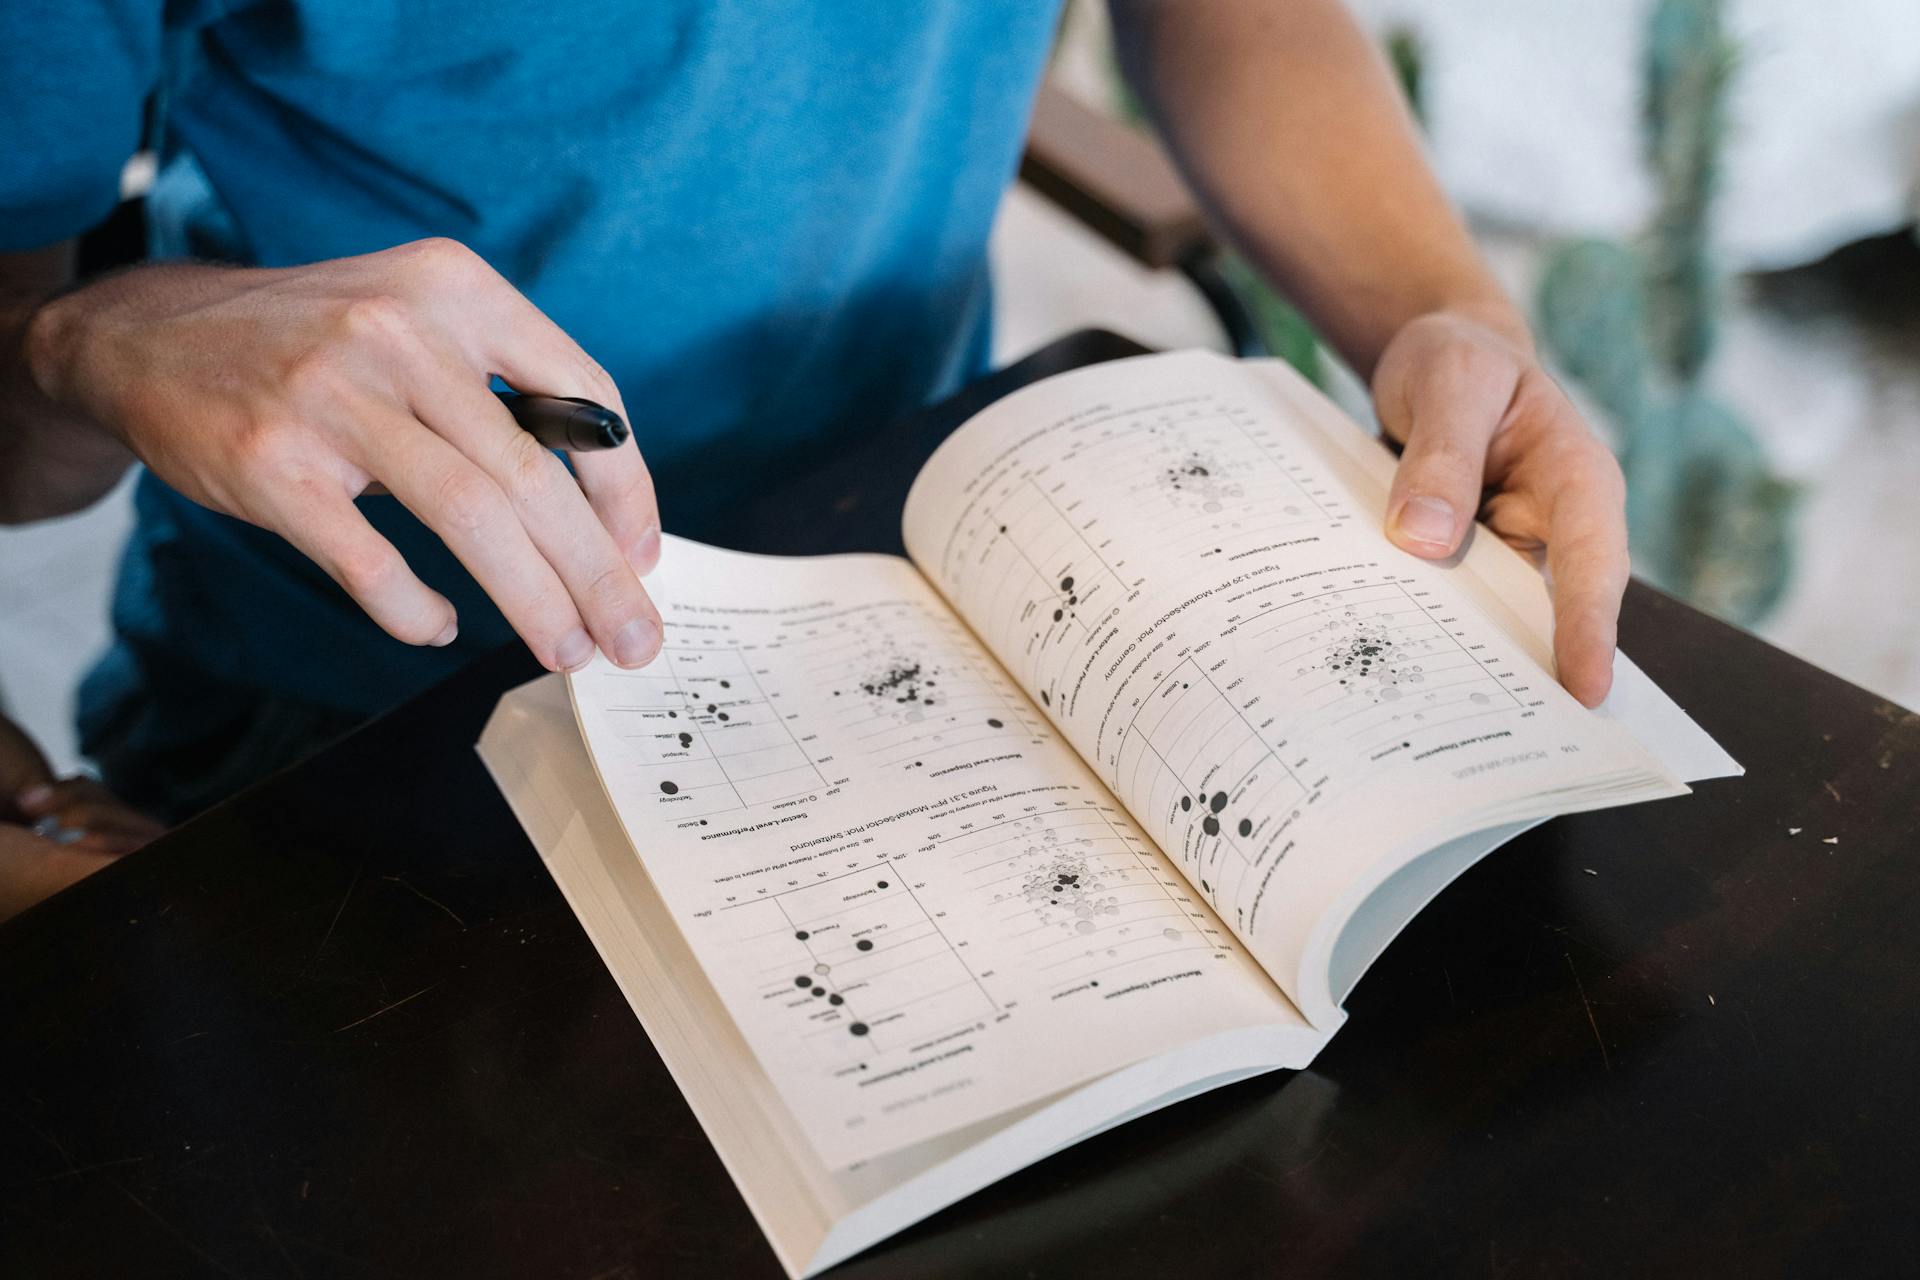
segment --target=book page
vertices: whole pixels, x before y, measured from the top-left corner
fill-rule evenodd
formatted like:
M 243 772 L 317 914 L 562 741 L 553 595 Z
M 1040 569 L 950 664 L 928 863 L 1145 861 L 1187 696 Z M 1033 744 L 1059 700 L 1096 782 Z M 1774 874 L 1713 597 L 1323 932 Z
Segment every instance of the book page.
M 1317 1023 L 1338 1015 L 1300 974 L 1313 931 L 1337 901 L 1419 851 L 1484 826 L 1684 791 L 1621 728 L 1579 706 L 1474 597 L 1482 588 L 1455 566 L 1429 563 L 1392 547 L 1282 385 L 1217 356 L 1192 352 L 1122 360 L 1049 379 L 993 405 L 952 435 L 923 469 L 908 500 L 903 532 L 913 560 L 1184 875 L 1291 996 Z
M 671 538 L 648 588 L 665 618 L 665 649 L 648 668 L 626 672 L 602 660 L 570 679 L 577 716 L 606 790 L 639 858 L 732 1018 L 825 1165 L 842 1169 L 1000 1114 L 1196 1039 L 1247 1026 L 1308 1025 L 909 563 L 890 557 L 777 558 L 741 555 Z

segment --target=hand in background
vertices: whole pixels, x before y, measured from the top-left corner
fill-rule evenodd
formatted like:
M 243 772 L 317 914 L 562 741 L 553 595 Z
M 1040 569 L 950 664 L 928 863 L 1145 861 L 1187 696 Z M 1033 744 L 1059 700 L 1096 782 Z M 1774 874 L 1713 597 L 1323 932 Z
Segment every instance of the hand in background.
M 155 838 L 165 827 L 121 802 L 98 781 L 83 777 L 55 779 L 42 753 L 19 728 L 0 716 L 0 920 L 4 920 Z
M 1459 312 L 1435 312 L 1403 326 L 1384 349 L 1372 379 L 1377 412 L 1387 433 L 1406 444 L 1388 501 L 1387 533 L 1400 547 L 1427 558 L 1445 558 L 1458 548 L 1477 513 L 1506 541 L 1527 551 L 1544 547 L 1553 590 L 1555 661 L 1561 683 L 1585 705 L 1597 706 L 1610 689 L 1619 607 L 1629 575 L 1624 482 L 1618 465 L 1524 343 L 1506 331 Z

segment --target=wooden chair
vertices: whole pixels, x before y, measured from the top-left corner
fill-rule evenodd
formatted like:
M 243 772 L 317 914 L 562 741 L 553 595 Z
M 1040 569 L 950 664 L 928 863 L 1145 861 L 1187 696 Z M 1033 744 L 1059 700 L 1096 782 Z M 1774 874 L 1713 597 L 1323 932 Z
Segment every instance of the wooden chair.
M 1244 357 L 1268 354 L 1252 315 L 1220 271 L 1221 247 L 1206 225 L 1184 181 L 1164 151 L 1149 135 L 1097 110 L 1049 82 L 1038 95 L 1019 174 L 1024 183 L 1146 268 L 1181 271 L 1201 293 L 1220 321 L 1235 353 Z

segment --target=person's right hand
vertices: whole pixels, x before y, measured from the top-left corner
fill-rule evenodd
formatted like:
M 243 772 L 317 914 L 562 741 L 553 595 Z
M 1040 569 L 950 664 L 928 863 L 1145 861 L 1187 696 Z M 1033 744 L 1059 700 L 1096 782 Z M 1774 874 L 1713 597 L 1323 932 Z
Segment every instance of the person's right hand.
M 329 573 L 382 628 L 407 643 L 445 645 L 458 624 L 451 603 L 424 584 L 351 503 L 374 484 L 383 485 L 458 555 L 535 654 L 551 670 L 578 669 L 599 649 L 622 667 L 645 665 L 661 646 L 660 617 L 638 580 L 659 557 L 659 518 L 650 476 L 634 443 L 573 457 L 579 480 L 517 424 L 488 388 L 493 374 L 523 393 L 589 398 L 626 414 L 607 373 L 477 255 L 450 240 L 424 240 L 381 252 L 282 270 L 159 264 L 107 278 L 42 306 L 29 332 L 29 363 L 40 389 L 118 436 L 159 478 L 198 503 L 279 533 Z

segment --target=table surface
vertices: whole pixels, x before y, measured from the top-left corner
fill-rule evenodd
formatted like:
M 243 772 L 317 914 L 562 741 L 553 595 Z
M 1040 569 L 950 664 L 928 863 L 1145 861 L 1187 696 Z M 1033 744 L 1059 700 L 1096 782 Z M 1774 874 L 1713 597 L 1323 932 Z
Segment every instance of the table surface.
M 1621 621 L 1628 651 L 1750 770 L 1745 780 L 1704 784 L 1695 797 L 1553 821 L 1467 873 L 1403 933 L 1352 995 L 1350 1021 L 1310 1070 L 1247 1081 L 1119 1128 L 992 1187 L 842 1268 L 843 1276 L 1036 1275 L 1877 1273 L 1908 1270 L 1920 1248 L 1914 1148 L 1920 1136 L 1920 944 L 1915 941 L 1920 718 L 1638 585 Z M 497 695 L 536 672 L 525 655 L 506 650 L 0 929 L 0 1275 L 777 1276 L 775 1260 L 639 1026 L 470 749 Z M 1031 378 L 1138 349 L 1093 332 L 1068 339 L 910 422 L 874 436 L 741 515 L 737 545 L 783 551 L 896 548 L 898 506 L 915 465 L 964 414 Z

